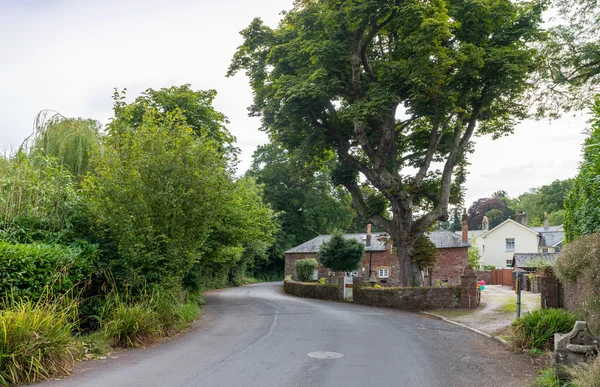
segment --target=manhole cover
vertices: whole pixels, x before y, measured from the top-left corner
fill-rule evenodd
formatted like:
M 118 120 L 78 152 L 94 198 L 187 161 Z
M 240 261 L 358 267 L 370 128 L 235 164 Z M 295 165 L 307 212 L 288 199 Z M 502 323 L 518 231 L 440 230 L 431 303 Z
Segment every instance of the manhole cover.
M 306 354 L 310 357 L 318 359 L 336 359 L 344 357 L 342 353 L 326 351 L 316 351 L 318 352 L 313 352 Z

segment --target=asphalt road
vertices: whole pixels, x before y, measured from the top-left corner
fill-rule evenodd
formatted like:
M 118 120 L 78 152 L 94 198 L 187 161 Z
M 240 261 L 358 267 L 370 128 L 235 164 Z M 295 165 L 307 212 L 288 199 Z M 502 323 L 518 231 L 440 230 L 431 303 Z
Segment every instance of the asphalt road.
M 281 293 L 281 283 L 268 283 L 211 292 L 207 294 L 203 317 L 185 334 L 150 348 L 121 352 L 113 359 L 81 362 L 73 376 L 61 381 L 44 382 L 39 385 L 65 387 L 134 386 L 204 386 L 208 387 L 249 386 L 273 387 L 326 386 L 526 386 L 526 378 L 535 372 L 527 358 L 507 352 L 493 341 L 460 327 L 416 314 L 387 309 L 298 298 Z M 320 351 L 329 351 L 344 354 L 340 359 L 314 359 L 306 354 Z

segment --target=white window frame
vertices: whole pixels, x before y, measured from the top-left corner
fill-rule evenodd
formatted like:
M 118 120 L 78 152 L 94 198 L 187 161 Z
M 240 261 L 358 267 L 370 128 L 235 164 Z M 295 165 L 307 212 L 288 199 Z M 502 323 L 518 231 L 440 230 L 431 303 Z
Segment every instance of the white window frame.
M 389 268 L 382 268 L 378 269 L 378 277 L 381 278 L 389 278 Z M 383 275 L 381 274 L 384 273 Z
M 548 253 L 549 251 L 550 250 L 546 247 L 543 247 L 542 249 L 542 253 Z
M 515 247 L 516 243 L 515 242 L 515 238 L 506 238 L 505 241 L 505 251 L 515 251 Z M 512 241 L 512 248 L 509 248 L 509 241 Z

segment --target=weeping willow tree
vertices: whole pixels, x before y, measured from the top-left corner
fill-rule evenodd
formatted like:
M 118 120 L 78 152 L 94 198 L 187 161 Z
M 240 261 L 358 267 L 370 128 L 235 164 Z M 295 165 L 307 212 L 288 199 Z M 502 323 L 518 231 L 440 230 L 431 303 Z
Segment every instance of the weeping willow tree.
M 36 117 L 34 121 L 34 130 L 32 134 L 23 144 L 24 149 L 37 160 L 48 158 L 54 159 L 58 164 L 63 166 L 79 181 L 90 169 L 90 154 L 100 146 L 100 124 L 97 120 L 77 118 L 67 118 L 52 110 L 42 110 Z

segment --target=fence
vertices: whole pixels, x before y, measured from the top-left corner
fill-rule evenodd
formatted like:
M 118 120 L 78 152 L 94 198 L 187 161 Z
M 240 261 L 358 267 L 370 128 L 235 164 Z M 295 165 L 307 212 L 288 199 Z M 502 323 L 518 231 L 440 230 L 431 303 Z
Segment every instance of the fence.
M 513 269 L 493 269 L 492 272 L 491 281 L 491 285 L 513 286 Z

